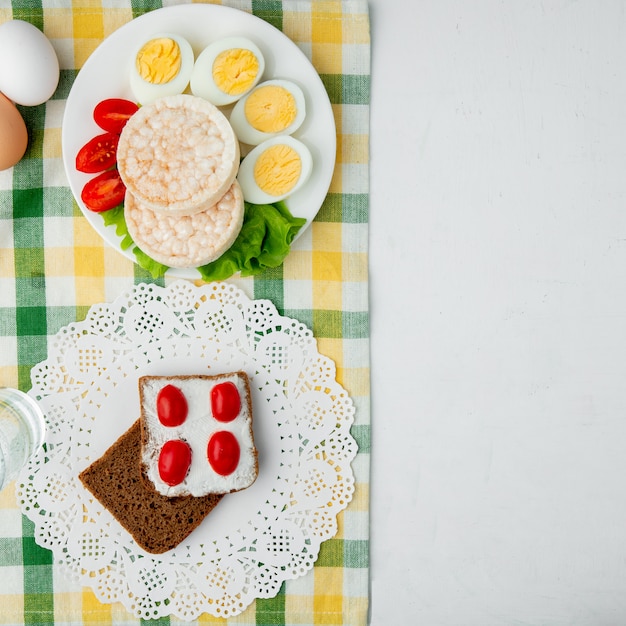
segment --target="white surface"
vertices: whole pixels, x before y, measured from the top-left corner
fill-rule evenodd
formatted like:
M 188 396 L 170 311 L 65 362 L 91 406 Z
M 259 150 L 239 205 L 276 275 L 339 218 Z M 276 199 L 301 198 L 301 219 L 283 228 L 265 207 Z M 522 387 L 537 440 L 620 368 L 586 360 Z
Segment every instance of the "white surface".
M 265 60 L 264 80 L 281 77 L 292 80 L 302 87 L 305 94 L 307 114 L 303 123 L 293 134 L 310 148 L 315 166 L 307 182 L 285 200 L 293 216 L 307 218 L 307 223 L 299 232 L 296 238 L 304 232 L 317 213 L 328 191 L 335 165 L 336 135 L 332 108 L 322 81 L 306 56 L 292 41 L 262 19 L 233 8 L 217 5 L 185 4 L 147 13 L 125 24 L 103 41 L 87 60 L 78 74 L 67 99 L 62 128 L 62 145 L 64 165 L 70 186 L 77 203 L 86 218 L 103 239 L 133 261 L 135 257 L 131 249 L 120 251 L 121 237 L 116 235 L 114 226 L 105 227 L 102 216 L 87 209 L 80 198 L 84 184 L 95 175 L 78 172 L 75 168 L 75 159 L 79 149 L 93 137 L 103 132 L 93 121 L 93 109 L 102 99 L 114 97 L 133 99 L 129 77 L 129 68 L 138 42 L 158 32 L 170 31 L 184 35 L 192 47 L 196 56 L 210 43 L 235 33 L 248 37 L 260 46 Z M 200 278 L 196 269 L 172 268 L 167 276 L 190 278 Z
M 371 313 L 373 403 L 372 506 L 372 625 L 601 625 L 626 623 L 626 79 L 626 17 L 623 3 L 566 0 L 509 2 L 375 0 L 370 3 L 372 27 L 371 204 Z

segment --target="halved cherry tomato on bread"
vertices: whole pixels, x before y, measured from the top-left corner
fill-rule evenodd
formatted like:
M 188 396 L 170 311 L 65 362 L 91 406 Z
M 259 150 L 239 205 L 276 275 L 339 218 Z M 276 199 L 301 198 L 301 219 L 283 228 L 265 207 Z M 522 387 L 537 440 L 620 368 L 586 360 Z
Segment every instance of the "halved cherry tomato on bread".
M 189 470 L 192 458 L 192 452 L 190 446 L 185 441 L 178 439 L 166 441 L 159 454 L 158 463 L 158 469 L 161 480 L 171 486 L 179 485 L 185 478 Z
M 119 139 L 119 135 L 112 133 L 105 133 L 95 137 L 85 144 L 79 151 L 76 157 L 76 169 L 81 172 L 90 173 L 95 173 L 104 171 L 113 167 L 116 163 L 116 156 Z
M 138 105 L 131 101 L 119 98 L 110 98 L 102 101 L 96 105 L 93 114 L 94 119 L 97 125 L 109 132 L 120 134 L 124 126 L 128 120 L 138 109 Z
M 116 168 L 103 172 L 86 183 L 81 194 L 81 198 L 85 205 L 91 210 L 95 212 L 102 212 L 113 208 L 119 205 L 123 202 L 126 189 Z

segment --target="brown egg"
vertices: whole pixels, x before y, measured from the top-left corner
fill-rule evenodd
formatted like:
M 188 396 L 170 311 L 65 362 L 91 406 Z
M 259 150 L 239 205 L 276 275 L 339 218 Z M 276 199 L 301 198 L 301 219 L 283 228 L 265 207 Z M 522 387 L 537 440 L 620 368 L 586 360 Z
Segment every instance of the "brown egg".
M 15 165 L 22 157 L 26 151 L 28 140 L 28 136 L 26 126 L 20 113 L 16 107 L 7 97 L 0 93 L 0 170 L 5 170 Z

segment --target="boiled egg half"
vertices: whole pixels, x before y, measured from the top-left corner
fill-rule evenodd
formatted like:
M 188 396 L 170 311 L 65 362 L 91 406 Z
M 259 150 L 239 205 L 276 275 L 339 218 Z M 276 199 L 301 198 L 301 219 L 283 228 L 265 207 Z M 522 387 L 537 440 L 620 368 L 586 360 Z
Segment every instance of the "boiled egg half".
M 294 82 L 282 79 L 275 79 L 261 82 L 251 91 L 236 103 L 230 115 L 230 122 L 240 142 L 251 145 L 257 145 L 266 140 L 281 135 L 289 135 L 296 131 L 302 124 L 306 115 L 305 97 L 301 88 Z
M 194 55 L 191 46 L 186 39 L 178 35 L 169 33 L 155 35 L 144 41 L 138 48 L 132 61 L 130 75 L 130 83 L 131 89 L 137 101 L 142 104 L 147 104 L 159 98 L 183 93 L 189 84 L 194 65 Z
M 234 102 L 250 91 L 260 80 L 265 69 L 265 62 L 261 50 L 249 39 L 242 37 L 229 37 L 212 43 L 205 48 L 196 59 L 190 82 L 190 87 L 193 94 L 203 98 L 218 106 L 228 105 Z
M 290 136 L 280 136 L 269 139 L 253 148 L 241 162 L 237 178 L 240 184 L 245 201 L 255 204 L 262 204 L 273 203 L 284 199 L 294 193 L 307 181 L 311 174 L 313 166 L 313 159 L 310 151 L 304 143 Z

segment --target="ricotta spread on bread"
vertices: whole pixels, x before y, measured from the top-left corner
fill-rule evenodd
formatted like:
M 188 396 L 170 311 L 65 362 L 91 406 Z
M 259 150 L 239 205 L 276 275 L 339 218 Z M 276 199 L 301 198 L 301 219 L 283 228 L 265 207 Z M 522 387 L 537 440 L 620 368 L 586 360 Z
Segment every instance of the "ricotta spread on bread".
M 142 437 L 142 462 L 145 474 L 158 492 L 169 497 L 189 495 L 199 497 L 209 494 L 223 494 L 247 488 L 255 481 L 258 474 L 258 457 L 252 431 L 252 406 L 248 379 L 244 371 L 220 375 L 143 376 L 139 379 Z M 163 456 L 172 442 L 188 446 L 190 454 L 179 461 L 186 465 L 183 479 L 169 480 L 162 468 Z M 220 400 L 214 401 L 215 393 L 222 385 L 236 402 L 233 410 L 226 409 L 234 404 Z M 165 471 L 171 475 L 172 465 L 176 474 L 178 461 L 175 452 L 166 464 Z M 168 395 L 165 401 L 161 394 Z

